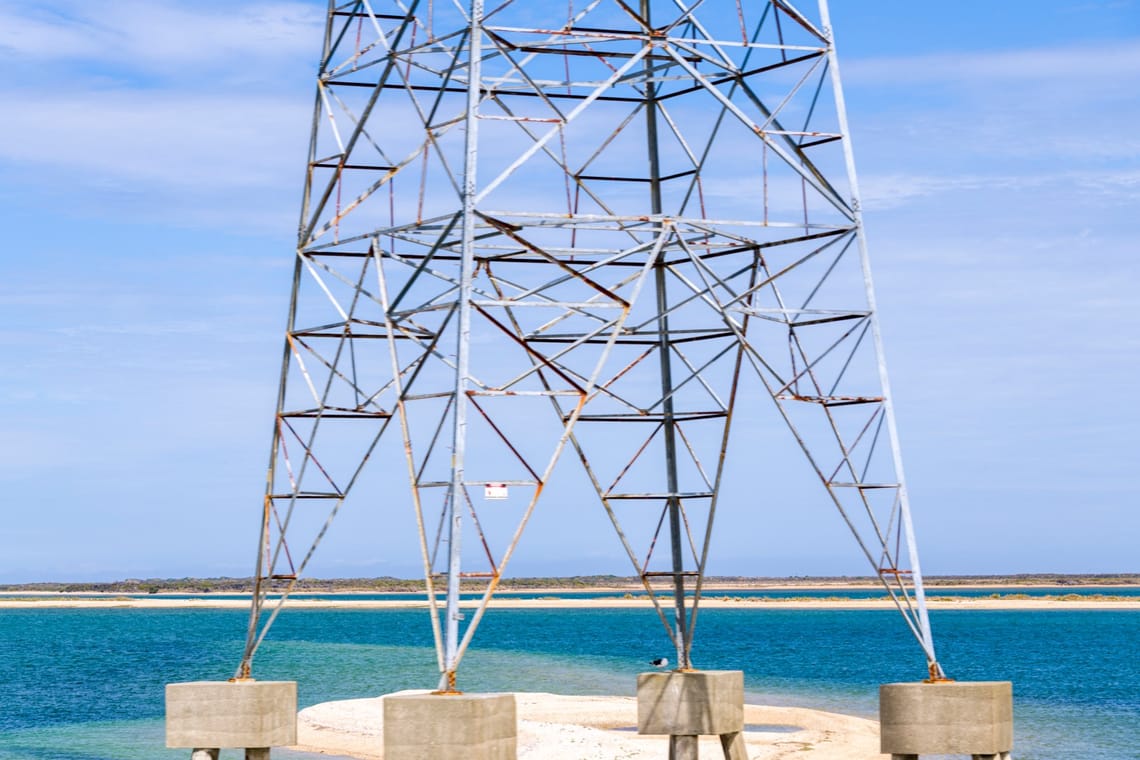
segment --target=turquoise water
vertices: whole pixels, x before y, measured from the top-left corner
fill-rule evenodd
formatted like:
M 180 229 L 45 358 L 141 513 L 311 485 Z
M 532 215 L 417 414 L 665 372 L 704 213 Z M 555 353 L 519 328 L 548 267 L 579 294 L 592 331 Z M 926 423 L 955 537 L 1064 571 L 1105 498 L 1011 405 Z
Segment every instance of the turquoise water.
M 0 681 L 5 699 L 0 715 L 0 760 L 126 760 L 188 756 L 162 747 L 163 684 L 171 681 L 229 678 L 239 657 L 246 614 L 240 610 L 31 609 L 0 612 Z M 955 610 L 932 612 L 941 659 L 950 675 L 958 679 L 1006 679 L 1014 681 L 1018 759 L 1033 760 L 1079 756 L 1093 760 L 1138 759 L 1133 733 L 1140 722 L 1140 611 L 1007 611 Z M 894 611 L 711 609 L 702 611 L 694 656 L 698 667 L 744 669 L 750 699 L 874 716 L 878 683 L 922 678 L 924 661 Z M 670 653 L 659 623 L 651 610 L 493 610 L 485 620 L 461 672 L 460 687 L 469 690 L 515 690 L 594 694 L 632 694 L 635 676 L 651 658 Z M 254 664 L 258 679 L 297 679 L 301 705 L 435 685 L 434 652 L 427 645 L 431 634 L 426 613 L 418 610 L 297 610 L 284 613 Z M 279 758 L 305 758 L 304 754 L 280 752 Z

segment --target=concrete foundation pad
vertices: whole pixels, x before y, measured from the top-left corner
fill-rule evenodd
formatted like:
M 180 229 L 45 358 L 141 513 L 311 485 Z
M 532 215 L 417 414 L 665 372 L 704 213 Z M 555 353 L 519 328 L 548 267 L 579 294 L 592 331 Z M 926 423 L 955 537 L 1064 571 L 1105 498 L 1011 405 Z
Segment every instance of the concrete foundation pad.
M 212 748 L 265 748 L 296 744 L 297 689 L 295 682 L 261 682 L 257 681 L 215 682 L 202 681 L 166 684 L 166 747 L 173 748 L 207 749 Z
M 885 684 L 880 687 L 881 752 L 893 755 L 954 754 L 981 755 L 999 755 L 1011 751 L 1013 742 L 1012 686 L 1010 682 L 921 682 Z
M 452 694 L 412 693 L 388 695 L 383 698 L 383 739 L 385 760 L 517 760 L 517 723 L 515 698 L 513 694 Z
M 661 672 L 643 673 L 638 676 L 637 698 L 638 710 L 638 734 L 662 734 L 676 736 L 721 735 L 737 733 L 743 731 L 743 671 L 691 671 L 687 672 Z

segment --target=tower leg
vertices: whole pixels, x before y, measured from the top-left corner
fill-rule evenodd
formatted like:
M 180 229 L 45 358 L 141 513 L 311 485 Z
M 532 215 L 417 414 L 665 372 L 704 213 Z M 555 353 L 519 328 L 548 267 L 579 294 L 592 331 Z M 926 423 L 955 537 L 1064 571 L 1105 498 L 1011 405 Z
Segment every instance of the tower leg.
M 247 748 L 245 751 L 245 760 L 270 760 L 270 748 Z
M 892 760 L 918 760 L 919 755 L 915 754 L 892 754 L 891 756 Z

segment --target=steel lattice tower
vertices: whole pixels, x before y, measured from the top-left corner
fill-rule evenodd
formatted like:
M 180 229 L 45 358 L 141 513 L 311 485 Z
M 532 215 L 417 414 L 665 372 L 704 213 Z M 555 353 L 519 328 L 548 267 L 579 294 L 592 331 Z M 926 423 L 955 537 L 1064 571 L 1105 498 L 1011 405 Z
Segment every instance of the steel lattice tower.
M 385 435 L 402 439 L 410 500 L 384 494 L 385 508 L 414 508 L 443 690 L 455 688 L 455 672 L 559 457 L 568 449 L 578 456 L 675 646 L 678 666 L 687 669 L 735 404 L 741 394 L 765 394 L 777 410 L 924 651 L 932 677 L 941 676 L 930 634 L 880 339 L 851 149 L 826 0 L 809 9 L 789 0 L 577 0 L 569 2 L 330 1 L 320 65 L 248 643 L 239 674 L 248 675 L 253 654 L 279 609 L 264 602 L 269 589 L 290 590 Z M 457 606 L 460 577 L 483 577 L 487 588 L 475 613 L 464 622 Z M 504 483 L 516 497 L 487 509 L 483 489 Z

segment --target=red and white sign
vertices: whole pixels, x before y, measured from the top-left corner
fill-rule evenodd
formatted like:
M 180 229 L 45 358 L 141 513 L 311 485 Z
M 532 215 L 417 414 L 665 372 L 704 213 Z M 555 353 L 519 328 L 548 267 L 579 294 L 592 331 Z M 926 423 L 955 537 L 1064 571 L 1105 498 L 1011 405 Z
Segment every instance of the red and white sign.
M 484 487 L 484 500 L 504 500 L 508 498 L 508 486 L 504 483 L 486 483 Z

